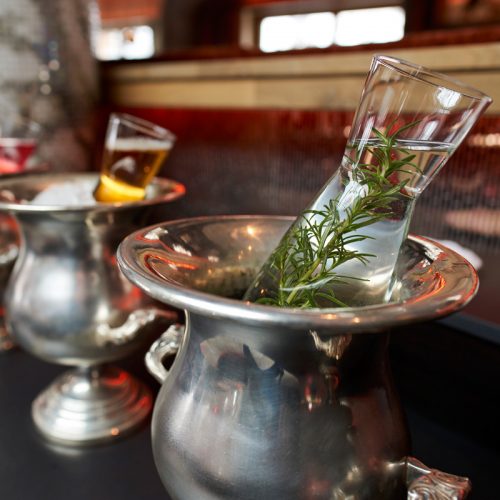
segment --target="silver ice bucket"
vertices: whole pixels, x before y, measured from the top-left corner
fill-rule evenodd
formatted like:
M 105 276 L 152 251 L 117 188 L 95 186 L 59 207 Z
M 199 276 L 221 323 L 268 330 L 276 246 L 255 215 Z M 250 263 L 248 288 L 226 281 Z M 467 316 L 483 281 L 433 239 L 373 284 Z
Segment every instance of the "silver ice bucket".
M 406 241 L 398 272 L 398 286 L 392 303 L 361 308 L 308 310 L 284 309 L 248 303 L 238 299 L 292 220 L 288 218 L 255 216 L 218 216 L 165 223 L 136 232 L 125 239 L 118 249 L 118 263 L 127 277 L 152 297 L 186 311 L 186 325 L 172 328 L 153 346 L 147 358 L 148 368 L 163 384 L 155 405 L 152 425 L 154 458 L 160 475 L 172 499 L 246 499 L 369 499 L 427 498 L 426 494 L 446 493 L 443 498 L 463 498 L 469 488 L 467 479 L 438 473 L 410 458 L 409 438 L 402 409 L 391 378 L 387 357 L 388 330 L 392 327 L 437 318 L 459 309 L 474 295 L 478 280 L 472 267 L 456 253 L 423 238 L 411 237 Z M 163 357 L 178 350 L 177 356 L 169 372 L 160 364 Z
M 78 187 L 80 193 L 91 193 L 98 180 L 98 174 L 71 174 L 29 174 L 0 181 L 0 211 L 7 211 L 14 215 L 19 225 L 21 244 L 18 258 L 9 279 L 5 294 L 6 326 L 16 342 L 27 351 L 45 361 L 78 367 L 61 375 L 37 397 L 32 406 L 32 416 L 37 427 L 45 437 L 66 444 L 86 444 L 117 439 L 139 425 L 148 415 L 152 399 L 148 388 L 127 372 L 106 364 L 130 355 L 144 344 L 144 335 L 158 333 L 175 319 L 174 312 L 156 308 L 152 300 L 124 278 L 116 263 L 115 250 L 125 236 L 145 224 L 150 209 L 172 202 L 183 195 L 185 187 L 174 181 L 156 178 L 149 187 L 146 199 L 133 203 L 96 204 L 90 199 L 57 205 L 60 199 L 40 201 L 39 197 L 49 189 L 67 189 L 68 185 Z

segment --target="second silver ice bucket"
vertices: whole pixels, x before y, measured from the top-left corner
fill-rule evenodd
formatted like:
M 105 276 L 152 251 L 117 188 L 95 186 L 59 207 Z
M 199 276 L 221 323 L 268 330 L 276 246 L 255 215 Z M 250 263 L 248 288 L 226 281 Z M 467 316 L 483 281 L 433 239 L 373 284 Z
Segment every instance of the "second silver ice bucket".
M 126 275 L 150 296 L 186 311 L 185 335 L 182 328 L 171 328 L 147 355 L 149 368 L 163 384 L 155 405 L 152 425 L 154 454 L 158 471 L 172 499 L 285 499 L 289 500 L 396 499 L 405 497 L 415 463 L 409 461 L 409 440 L 404 416 L 393 384 L 387 359 L 388 328 L 447 315 L 461 307 L 473 296 L 478 282 L 473 268 L 457 254 L 425 239 L 412 237 L 406 242 L 399 271 L 399 287 L 393 303 L 354 309 L 288 310 L 238 301 L 252 277 L 292 221 L 286 218 L 253 216 L 232 216 L 195 219 L 166 223 L 134 233 L 125 239 L 118 251 L 119 264 Z M 466 481 L 448 478 L 438 488 L 460 499 L 468 487 Z M 417 493 L 432 491 L 430 477 L 424 485 L 413 486 L 408 498 L 428 498 Z M 181 346 L 169 373 L 160 362 L 166 354 L 174 352 L 181 338 Z
M 37 428 L 48 438 L 67 444 L 86 444 L 117 439 L 135 427 L 148 416 L 151 400 L 149 389 L 129 373 L 116 367 L 103 365 L 130 355 L 144 344 L 144 335 L 158 333 L 173 320 L 173 313 L 153 307 L 152 300 L 124 278 L 116 263 L 115 252 L 119 243 L 127 234 L 143 226 L 151 208 L 170 203 L 184 194 L 184 187 L 179 183 L 165 179 L 155 179 L 150 186 L 146 199 L 134 203 L 96 204 L 90 197 L 99 175 L 81 174 L 32 174 L 0 181 L 0 210 L 10 211 L 19 222 L 21 241 L 20 251 L 6 290 L 6 325 L 17 343 L 30 353 L 48 362 L 79 367 L 61 375 L 37 397 L 32 407 L 32 414 Z M 64 191 L 68 197 L 68 189 L 86 197 L 60 204 Z M 49 202 L 39 198 L 56 189 L 58 195 Z

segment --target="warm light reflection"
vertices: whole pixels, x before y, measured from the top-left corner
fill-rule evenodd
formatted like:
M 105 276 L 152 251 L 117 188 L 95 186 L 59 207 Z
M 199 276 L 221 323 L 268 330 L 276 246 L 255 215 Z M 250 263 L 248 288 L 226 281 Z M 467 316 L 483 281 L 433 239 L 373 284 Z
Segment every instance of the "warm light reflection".
M 248 225 L 247 228 L 247 232 L 249 236 L 255 237 L 257 233 L 257 231 L 255 227 L 251 225 Z
M 467 142 L 469 146 L 480 147 L 500 147 L 500 133 L 490 133 L 486 134 L 473 134 L 468 138 Z
M 338 316 L 337 314 L 329 313 L 328 314 L 324 314 L 323 316 L 325 319 L 332 320 L 336 319 Z
M 144 263 L 145 267 L 153 273 L 160 277 L 165 278 L 159 270 L 157 266 L 158 265 L 158 261 L 175 270 L 180 269 L 193 270 L 197 269 L 197 265 L 172 260 L 165 256 L 157 254 L 146 254 L 144 257 Z
M 410 300 L 415 303 L 417 302 L 428 301 L 431 297 L 439 294 L 446 286 L 446 280 L 443 275 L 436 272 L 434 275 L 434 285 L 431 289 L 420 295 Z

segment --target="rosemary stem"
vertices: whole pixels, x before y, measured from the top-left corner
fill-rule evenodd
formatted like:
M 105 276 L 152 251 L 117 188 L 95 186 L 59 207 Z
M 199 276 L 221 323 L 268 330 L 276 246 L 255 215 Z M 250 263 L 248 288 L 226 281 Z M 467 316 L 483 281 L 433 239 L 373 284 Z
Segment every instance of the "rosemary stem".
M 345 283 L 346 279 L 360 280 L 358 275 L 351 276 L 349 271 L 340 274 L 337 269 L 350 261 L 357 260 L 364 264 L 375 255 L 363 251 L 362 241 L 375 238 L 362 229 L 392 215 L 394 209 L 393 202 L 404 195 L 405 179 L 412 170 L 419 171 L 418 166 L 411 162 L 416 157 L 398 145 L 399 135 L 419 122 L 412 122 L 391 133 L 392 123 L 385 132 L 372 128 L 373 137 L 370 143 L 362 144 L 345 158 L 346 164 L 342 166 L 347 169 L 347 161 L 351 169 L 352 179 L 343 182 L 355 181 L 360 189 L 348 192 L 348 196 L 342 200 L 343 209 L 339 208 L 341 192 L 321 208 L 315 208 L 305 212 L 303 217 L 276 249 L 266 271 L 273 284 L 268 290 L 262 289 L 258 301 L 283 307 L 320 307 L 320 302 L 329 301 L 338 306 L 345 306 L 344 302 L 337 299 L 335 283 Z M 345 183 L 343 189 L 350 189 Z M 350 199 L 348 206 L 343 206 Z
M 307 281 L 320 264 L 322 259 L 319 257 L 315 259 L 315 260 L 307 271 L 307 272 L 302 275 L 297 284 L 293 288 L 288 297 L 286 301 L 287 305 L 291 303 L 296 295 L 302 287 L 304 282 L 307 283 Z

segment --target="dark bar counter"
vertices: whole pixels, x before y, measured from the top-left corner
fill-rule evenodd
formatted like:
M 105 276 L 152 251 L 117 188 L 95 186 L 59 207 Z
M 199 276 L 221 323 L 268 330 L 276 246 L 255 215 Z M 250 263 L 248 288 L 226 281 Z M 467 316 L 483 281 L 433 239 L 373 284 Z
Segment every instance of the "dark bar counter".
M 3 414 L 0 429 L 0 496 L 1 500 L 116 500 L 153 500 L 169 498 L 164 489 L 156 472 L 150 446 L 149 422 L 136 432 L 112 444 L 85 448 L 62 447 L 48 443 L 35 429 L 31 419 L 31 401 L 65 368 L 43 362 L 17 349 L 0 355 L 0 407 Z M 136 360 L 125 366 L 137 375 L 146 377 L 151 388 L 155 388 L 156 382 L 144 372 Z
M 431 322 L 393 332 L 390 352 L 394 375 L 407 415 L 413 443 L 413 455 L 429 466 L 451 473 L 470 477 L 473 485 L 470 500 L 496 500 L 499 496 L 495 478 L 500 465 L 498 422 L 500 418 L 498 381 L 500 377 L 500 347 L 437 322 Z M 38 435 L 32 424 L 30 413 L 31 402 L 64 368 L 40 361 L 17 349 L 0 356 L 0 407 L 3 414 L 0 430 L 0 499 L 5 500 L 156 500 L 169 498 L 158 477 L 151 454 L 149 422 L 138 431 L 110 445 L 77 449 L 51 445 Z M 147 382 L 154 391 L 158 389 L 156 383 L 143 369 L 141 352 L 137 357 L 123 362 L 122 366 Z
M 396 384 L 408 417 L 412 438 L 413 454 L 429 466 L 451 473 L 469 477 L 472 482 L 472 492 L 468 498 L 474 500 L 499 499 L 499 493 L 494 474 L 500 466 L 500 434 L 497 426 L 500 421 L 500 391 L 498 384 L 500 377 L 500 345 L 465 331 L 473 325 L 477 325 L 477 320 L 458 313 L 444 320 L 413 325 L 393 332 L 390 347 L 391 364 Z M 467 328 L 454 328 L 451 324 L 459 324 Z

